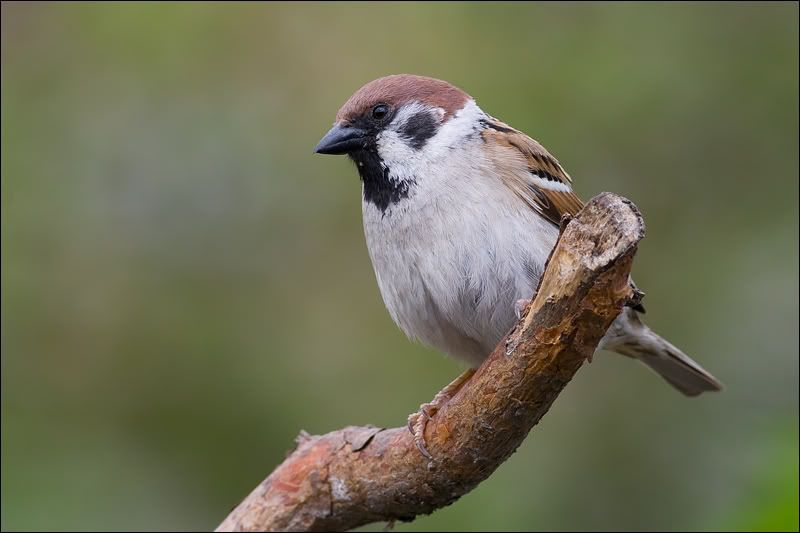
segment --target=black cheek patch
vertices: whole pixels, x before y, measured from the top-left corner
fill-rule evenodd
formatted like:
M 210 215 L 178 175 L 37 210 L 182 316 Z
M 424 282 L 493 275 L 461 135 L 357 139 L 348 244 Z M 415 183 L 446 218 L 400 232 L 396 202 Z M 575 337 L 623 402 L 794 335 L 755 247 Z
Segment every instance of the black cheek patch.
M 410 145 L 417 150 L 423 147 L 426 143 L 436 132 L 438 128 L 438 121 L 429 111 L 421 111 L 408 119 L 404 125 L 400 128 L 399 133 L 408 140 Z

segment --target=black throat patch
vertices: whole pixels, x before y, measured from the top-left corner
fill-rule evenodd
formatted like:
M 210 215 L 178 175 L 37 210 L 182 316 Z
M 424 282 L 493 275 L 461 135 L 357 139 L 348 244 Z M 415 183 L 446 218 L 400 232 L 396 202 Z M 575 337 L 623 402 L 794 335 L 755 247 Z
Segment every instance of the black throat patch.
M 355 163 L 363 184 L 363 200 L 373 204 L 385 214 L 388 207 L 409 196 L 410 189 L 417 183 L 412 180 L 398 180 L 390 178 L 390 169 L 383 165 L 380 157 L 374 148 L 369 148 L 348 154 Z

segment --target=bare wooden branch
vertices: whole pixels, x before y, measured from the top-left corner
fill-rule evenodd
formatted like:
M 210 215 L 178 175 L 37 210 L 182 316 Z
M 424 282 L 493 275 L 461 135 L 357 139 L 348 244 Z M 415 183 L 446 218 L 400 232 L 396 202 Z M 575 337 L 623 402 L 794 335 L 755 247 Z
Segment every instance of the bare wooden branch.
M 407 427 L 388 429 L 352 426 L 320 436 L 300 435 L 296 450 L 229 514 L 216 531 L 342 531 L 375 521 L 409 520 L 450 504 L 482 482 L 515 451 L 586 359 L 591 357 L 598 343 L 627 300 L 633 296 L 628 277 L 638 241 L 644 236 L 644 223 L 635 205 L 616 195 L 604 193 L 592 199 L 574 219 L 562 221 L 562 231 L 528 312 L 460 391 L 429 421 L 426 431 L 427 446 L 434 459 L 429 461 L 419 452 Z

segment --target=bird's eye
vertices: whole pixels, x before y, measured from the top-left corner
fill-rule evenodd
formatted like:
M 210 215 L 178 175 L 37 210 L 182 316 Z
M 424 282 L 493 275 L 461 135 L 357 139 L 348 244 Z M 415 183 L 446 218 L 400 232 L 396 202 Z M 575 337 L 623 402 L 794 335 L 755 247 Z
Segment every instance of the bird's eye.
M 385 104 L 377 104 L 372 110 L 371 115 L 373 119 L 378 120 L 383 120 L 389 113 L 389 106 Z

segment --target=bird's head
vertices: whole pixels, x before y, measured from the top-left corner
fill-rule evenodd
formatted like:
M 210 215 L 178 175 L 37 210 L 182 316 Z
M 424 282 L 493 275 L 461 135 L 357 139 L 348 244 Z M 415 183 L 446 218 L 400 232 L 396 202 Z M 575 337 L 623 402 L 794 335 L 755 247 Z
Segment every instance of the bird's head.
M 468 135 L 475 132 L 475 123 L 483 114 L 467 93 L 445 81 L 421 76 L 404 74 L 384 77 L 367 83 L 352 95 L 337 113 L 334 125 L 318 144 L 315 151 L 321 154 L 346 154 L 354 161 L 364 184 L 364 199 L 373 203 L 382 210 L 392 203 L 407 196 L 414 184 L 421 179 L 420 170 L 438 160 Z

